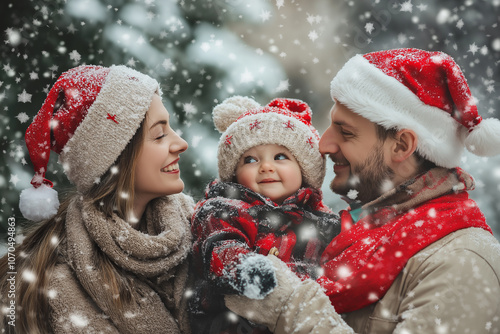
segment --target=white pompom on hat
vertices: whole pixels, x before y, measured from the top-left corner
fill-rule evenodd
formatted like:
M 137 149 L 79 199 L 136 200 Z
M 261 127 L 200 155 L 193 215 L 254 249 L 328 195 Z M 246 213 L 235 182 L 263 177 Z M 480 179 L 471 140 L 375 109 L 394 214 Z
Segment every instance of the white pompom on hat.
M 275 144 L 286 147 L 298 162 L 301 169 L 304 183 L 308 186 L 320 189 L 325 175 L 325 159 L 319 151 L 319 135 L 311 123 L 312 111 L 305 102 L 299 100 L 279 98 L 275 99 L 265 106 L 261 106 L 251 98 L 240 96 L 234 96 L 225 100 L 213 109 L 213 118 L 216 128 L 222 133 L 218 148 L 218 159 L 219 179 L 224 182 L 229 182 L 233 181 L 238 161 L 247 150 L 258 145 Z
M 26 131 L 25 140 L 36 173 L 31 182 L 33 187 L 21 191 L 19 206 L 24 217 L 33 221 L 38 221 L 51 218 L 57 213 L 59 204 L 56 191 L 52 189 L 53 184 L 45 176 L 51 150 L 59 154 L 59 159 L 69 180 L 76 185 L 78 191 L 86 193 L 114 163 L 139 128 L 150 106 L 155 93 L 161 95 L 158 82 L 150 77 L 124 66 L 112 66 L 108 68 L 94 65 L 84 65 L 69 70 L 61 75 L 51 89 L 42 107 Z
M 370 53 L 363 55 L 356 55 L 348 61 L 331 82 L 331 95 L 333 99 L 343 104 L 361 116 L 388 129 L 411 129 L 418 135 L 417 151 L 425 158 L 440 166 L 450 168 L 458 166 L 464 146 L 472 153 L 481 156 L 492 156 L 500 154 L 500 121 L 496 119 L 482 119 L 478 112 L 476 104 L 463 73 L 451 56 L 441 52 L 432 52 L 416 49 L 397 49 Z

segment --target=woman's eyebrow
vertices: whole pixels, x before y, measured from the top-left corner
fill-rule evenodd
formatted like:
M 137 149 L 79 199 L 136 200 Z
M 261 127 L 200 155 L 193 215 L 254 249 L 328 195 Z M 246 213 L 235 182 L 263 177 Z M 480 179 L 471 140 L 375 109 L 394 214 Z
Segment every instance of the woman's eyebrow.
M 158 125 L 167 125 L 168 123 L 168 121 L 166 120 L 160 120 L 156 122 L 149 128 L 151 129 Z

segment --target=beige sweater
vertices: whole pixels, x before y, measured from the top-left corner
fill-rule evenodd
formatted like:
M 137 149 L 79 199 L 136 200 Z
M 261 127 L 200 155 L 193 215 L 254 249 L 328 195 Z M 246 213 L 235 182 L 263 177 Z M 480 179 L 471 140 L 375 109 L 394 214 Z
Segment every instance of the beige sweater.
M 147 223 L 144 231 L 136 231 L 126 222 L 116 217 L 108 220 L 90 204 L 83 199 L 73 201 L 68 210 L 66 225 L 67 229 L 66 251 L 62 250 L 62 259 L 55 269 L 49 286 L 50 324 L 55 333 L 188 333 L 189 329 L 183 297 L 187 278 L 187 256 L 191 247 L 191 237 L 189 223 L 194 202 L 186 196 L 179 194 L 158 199 L 149 204 L 145 214 Z M 108 282 L 99 270 L 96 254 L 98 248 L 119 268 L 121 275 L 120 279 L 129 281 L 132 288 L 133 302 L 120 308 L 115 307 L 112 301 L 114 296 L 110 295 Z
M 272 332 L 283 334 L 328 333 L 332 334 L 355 333 L 361 334 L 445 333 L 493 333 L 500 330 L 500 243 L 487 231 L 475 227 L 457 231 L 441 239 L 413 256 L 382 299 L 368 307 L 343 315 L 343 319 L 337 314 L 318 284 L 310 280 L 300 282 L 287 267 L 276 265 L 279 284 L 275 291 L 262 300 L 252 300 L 234 296 L 226 296 L 226 304 L 232 311 L 253 321 L 267 325 Z

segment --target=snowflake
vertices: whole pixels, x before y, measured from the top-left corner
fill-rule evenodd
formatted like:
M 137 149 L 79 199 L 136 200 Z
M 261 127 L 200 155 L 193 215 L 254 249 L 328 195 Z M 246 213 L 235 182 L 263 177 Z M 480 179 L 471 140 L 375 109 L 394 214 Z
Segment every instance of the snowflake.
M 314 23 L 318 23 L 318 24 L 320 23 L 322 19 L 321 16 L 317 15 L 319 16 L 315 16 L 313 15 L 307 14 L 307 19 L 308 23 L 312 25 Z
M 23 280 L 27 281 L 28 282 L 32 283 L 36 281 L 36 276 L 34 272 L 30 270 L 27 269 L 23 271 L 22 276 Z
M 56 298 L 57 296 L 57 291 L 52 289 L 51 289 L 47 291 L 47 296 L 52 299 Z
M 73 50 L 69 55 L 71 60 L 75 60 L 73 61 L 78 62 L 81 60 L 81 55 L 75 50 Z
M 209 43 L 205 42 L 203 43 L 202 43 L 200 47 L 203 50 L 201 51 L 208 52 L 211 48 L 211 47 Z
M 9 29 L 6 29 L 6 32 L 8 39 L 5 43 L 9 43 L 14 46 L 18 45 L 21 41 L 21 35 L 19 31 L 11 28 L 7 28 Z
M 284 0 L 276 0 L 276 5 L 278 9 L 279 9 L 284 6 Z
M 9 182 L 10 182 L 14 184 L 15 187 L 18 181 L 19 182 L 20 179 L 19 178 L 16 174 L 11 174 Z
M 28 121 L 29 119 L 28 115 L 24 112 L 19 113 L 16 117 L 20 122 L 20 123 L 24 123 Z
M 479 47 L 474 43 L 470 45 L 469 44 L 469 49 L 468 51 L 472 53 L 474 56 L 475 54 L 479 49 Z
M 369 22 L 367 23 L 366 23 L 365 27 L 365 31 L 369 34 L 371 34 L 374 29 L 374 27 L 373 23 Z
M 175 66 L 173 64 L 171 59 L 170 58 L 166 58 L 163 62 L 162 65 L 165 69 L 166 70 L 174 70 L 175 68 Z
M 311 39 L 314 42 L 318 37 L 318 35 L 316 31 L 314 30 L 310 32 L 309 32 L 308 36 L 310 40 Z
M 26 90 L 22 90 L 24 91 L 20 94 L 18 94 L 18 102 L 26 103 L 31 101 L 32 94 L 27 93 Z
M 194 148 L 196 148 L 200 142 L 203 138 L 202 136 L 195 136 L 197 135 L 193 136 L 191 143 L 191 146 Z
M 262 11 L 260 15 L 261 18 L 263 22 L 264 22 L 270 19 L 271 15 L 272 14 L 268 11 Z
M 400 44 L 404 44 L 407 40 L 407 36 L 405 34 L 401 33 L 399 34 L 398 34 L 397 38 Z
M 424 11 L 428 9 L 426 8 L 429 6 L 422 4 L 418 5 L 417 7 L 420 11 Z
M 131 67 L 135 67 L 136 60 L 133 57 L 129 59 L 126 64 L 127 64 L 127 66 Z
M 245 83 L 254 81 L 254 77 L 252 73 L 247 69 L 245 69 L 245 71 L 241 74 L 240 81 L 241 83 Z
M 38 75 L 39 74 L 35 72 L 31 72 L 29 75 L 31 80 L 35 80 L 39 78 Z
M 71 322 L 77 327 L 83 328 L 88 326 L 89 321 L 86 317 L 79 314 L 76 314 L 74 313 L 69 316 Z
M 188 115 L 192 114 L 196 114 L 197 112 L 197 108 L 191 103 L 185 103 L 184 105 L 183 103 L 183 108 L 184 112 Z
M 463 25 L 464 27 L 464 22 L 461 18 L 457 23 L 456 26 L 458 29 L 462 29 Z
M 401 4 L 401 8 L 400 11 L 405 12 L 409 12 L 411 13 L 413 9 L 413 4 L 412 6 L 411 0 L 409 0 Z
M 347 196 L 348 198 L 353 200 L 357 198 L 358 197 L 358 193 L 360 193 L 356 190 L 352 189 L 347 193 Z
M 276 92 L 288 91 L 290 85 L 288 80 L 289 79 L 285 80 L 280 81 L 280 82 L 277 88 L 276 87 Z

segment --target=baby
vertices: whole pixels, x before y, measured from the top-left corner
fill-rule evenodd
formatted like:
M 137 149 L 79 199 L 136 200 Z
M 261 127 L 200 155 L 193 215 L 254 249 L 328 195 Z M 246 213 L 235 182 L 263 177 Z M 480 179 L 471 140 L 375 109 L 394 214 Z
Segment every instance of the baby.
M 194 264 L 200 278 L 191 310 L 197 319 L 198 332 L 213 331 L 215 323 L 222 328 L 217 316 L 224 309 L 223 300 L 219 297 L 224 294 L 238 294 L 261 300 L 276 286 L 275 270 L 266 256 L 272 254 L 280 258 L 301 278 L 317 278 L 316 266 L 323 250 L 340 230 L 337 216 L 323 204 L 320 188 L 325 174 L 325 160 L 318 150 L 319 137 L 315 128 L 311 126 L 311 111 L 308 105 L 300 100 L 276 99 L 264 107 L 248 97 L 235 96 L 228 99 L 214 108 L 213 117 L 215 125 L 222 134 L 219 144 L 218 155 L 219 178 L 208 185 L 205 198 L 197 204 L 192 223 L 192 230 L 194 237 Z M 203 324 L 202 318 L 210 319 L 210 324 Z

